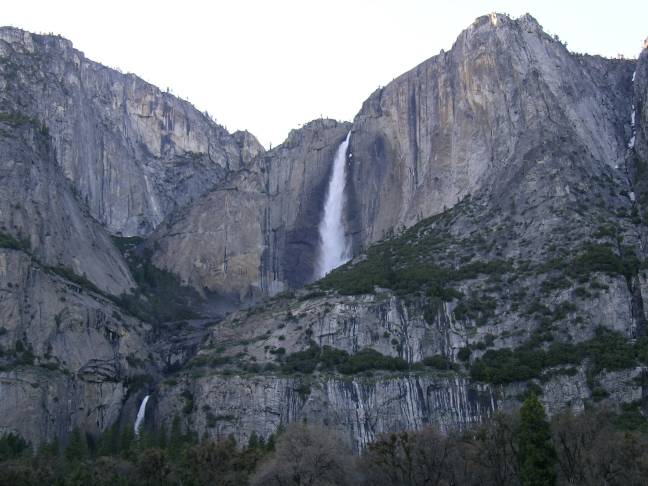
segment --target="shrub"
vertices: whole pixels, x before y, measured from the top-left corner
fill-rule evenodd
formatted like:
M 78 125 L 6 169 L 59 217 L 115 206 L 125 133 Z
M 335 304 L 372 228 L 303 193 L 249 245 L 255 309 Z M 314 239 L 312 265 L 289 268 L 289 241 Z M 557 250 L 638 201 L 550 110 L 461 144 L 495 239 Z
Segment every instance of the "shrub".
M 12 433 L 1 435 L 0 440 L 0 461 L 21 457 L 29 453 L 31 448 L 30 444 L 18 434 Z
M 577 365 L 587 357 L 590 361 L 590 374 L 595 375 L 604 370 L 612 371 L 630 368 L 637 364 L 637 358 L 643 355 L 644 341 L 640 341 L 634 346 L 629 343 L 627 339 L 617 332 L 598 327 L 593 338 L 583 343 L 575 344 L 555 342 L 545 350 L 537 347 L 539 343 L 534 338 L 516 349 L 489 350 L 480 358 L 473 363 L 470 371 L 472 379 L 499 384 L 503 384 L 535 378 L 540 378 L 543 369 L 562 365 Z
M 29 243 L 24 240 L 19 240 L 9 234 L 0 231 L 0 248 L 5 248 L 24 251 L 29 251 Z
M 437 354 L 438 355 L 429 356 L 423 359 L 423 364 L 429 367 L 441 370 L 450 370 L 455 368 L 455 365 L 443 355 Z
M 352 374 L 370 370 L 404 370 L 408 368 L 407 362 L 401 358 L 385 356 L 369 347 L 351 355 L 345 351 L 336 349 L 329 346 L 320 347 L 314 344 L 307 350 L 290 354 L 285 359 L 281 366 L 282 371 L 288 373 L 301 373 L 308 374 L 313 372 L 317 369 L 324 371 L 336 370 L 345 374 Z
M 465 347 L 460 348 L 457 354 L 457 358 L 462 361 L 468 361 L 470 357 L 471 353 L 471 348 L 467 346 Z

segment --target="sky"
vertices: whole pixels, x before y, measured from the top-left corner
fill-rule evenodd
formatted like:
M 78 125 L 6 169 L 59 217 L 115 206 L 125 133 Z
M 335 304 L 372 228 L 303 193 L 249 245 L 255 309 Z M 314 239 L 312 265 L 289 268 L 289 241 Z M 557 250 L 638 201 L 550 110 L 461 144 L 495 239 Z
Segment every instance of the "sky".
M 491 12 L 507 13 L 514 17 L 530 12 L 549 33 L 559 35 L 571 51 L 615 57 L 637 57 L 648 34 L 648 0 L 611 1 L 607 0 L 436 0 L 272 0 L 182 1 L 112 0 L 108 2 L 61 0 L 22 0 L 10 2 L 4 1 L 0 10 L 0 25 L 10 25 L 34 32 L 59 34 L 71 40 L 88 58 L 138 76 L 191 102 L 201 111 L 207 111 L 230 131 L 246 129 L 253 133 L 266 148 L 280 144 L 292 129 L 321 116 L 351 121 L 364 101 L 375 89 L 444 49 L 448 50 L 458 35 L 478 17 Z

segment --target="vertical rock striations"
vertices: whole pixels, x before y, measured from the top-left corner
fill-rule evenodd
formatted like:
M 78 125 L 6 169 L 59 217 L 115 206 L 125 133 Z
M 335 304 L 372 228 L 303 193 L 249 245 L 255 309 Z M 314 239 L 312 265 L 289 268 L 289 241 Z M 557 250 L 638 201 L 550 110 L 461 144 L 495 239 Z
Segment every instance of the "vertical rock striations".
M 0 422 L 0 431 L 16 431 L 35 443 L 67 435 L 75 425 L 95 434 L 120 419 L 131 427 L 145 395 L 146 424 L 168 424 L 177 413 L 188 428 L 211 437 L 269 435 L 281 424 L 297 420 L 341 426 L 357 449 L 382 432 L 434 425 L 445 431 L 477 422 L 501 408 L 516 408 L 517 398 L 534 382 L 551 414 L 568 406 L 579 411 L 592 400 L 632 404 L 646 396 L 644 352 L 636 352 L 646 331 L 646 261 L 647 67 L 645 51 L 637 62 L 571 54 L 527 15 L 515 20 L 497 14 L 477 19 L 458 39 L 450 51 L 431 58 L 370 96 L 352 124 L 319 119 L 291 132 L 284 143 L 267 153 L 247 131 L 231 134 L 186 103 L 140 80 L 89 61 L 66 40 L 0 28 Z M 167 276 L 150 267 L 148 259 L 211 298 L 216 293 L 241 305 L 311 281 L 319 245 L 318 230 L 335 153 L 349 132 L 347 203 L 342 209 L 346 233 L 352 235 L 357 258 L 314 287 L 282 295 L 217 322 L 142 323 L 115 305 L 136 283 L 107 234 L 147 236 L 141 244 L 128 240 L 140 284 L 138 299 Z M 413 228 L 362 253 L 365 246 L 413 224 Z M 629 150 L 633 103 L 636 139 Z M 162 373 L 177 371 L 171 380 L 161 381 Z
M 634 63 L 573 54 L 543 31 L 529 14 L 515 20 L 495 14 L 479 18 L 459 36 L 452 49 L 428 60 L 372 94 L 355 118 L 351 146 L 352 227 L 357 234 L 356 247 L 375 241 L 396 230 L 455 205 L 465 195 L 489 189 L 489 184 L 533 147 L 544 145 L 550 137 L 586 147 L 593 157 L 612 166 L 622 164 L 625 152 L 625 131 L 629 118 L 630 79 Z
M 92 215 L 111 232 L 127 236 L 148 234 L 172 211 L 189 203 L 221 181 L 229 171 L 243 168 L 254 155 L 263 150 L 257 141 L 247 132 L 233 136 L 187 102 L 163 92 L 132 74 L 125 75 L 86 59 L 70 42 L 59 37 L 36 35 L 17 29 L 6 27 L 0 29 L 0 110 L 19 112 L 36 119 L 47 126 L 57 155 L 57 161 Z
M 288 287 L 300 286 L 312 279 L 318 245 L 318 224 L 320 220 L 324 196 L 336 149 L 348 131 L 349 125 L 329 120 L 316 120 L 297 130 L 293 130 L 283 144 L 257 157 L 247 168 L 231 175 L 224 183 L 169 219 L 150 237 L 155 264 L 180 276 L 182 281 L 201 290 L 206 290 L 242 300 L 247 300 L 274 294 Z

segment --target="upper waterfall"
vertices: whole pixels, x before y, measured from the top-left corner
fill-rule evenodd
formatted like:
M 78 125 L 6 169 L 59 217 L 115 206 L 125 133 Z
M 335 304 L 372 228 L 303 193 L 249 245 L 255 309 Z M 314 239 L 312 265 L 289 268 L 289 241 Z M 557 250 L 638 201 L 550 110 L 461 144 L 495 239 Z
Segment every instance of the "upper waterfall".
M 316 269 L 316 278 L 321 278 L 333 269 L 350 260 L 350 246 L 345 234 L 343 219 L 343 211 L 345 203 L 346 168 L 346 155 L 351 133 L 350 130 L 345 139 L 340 145 L 336 153 L 325 201 L 323 217 L 319 225 L 320 246 Z

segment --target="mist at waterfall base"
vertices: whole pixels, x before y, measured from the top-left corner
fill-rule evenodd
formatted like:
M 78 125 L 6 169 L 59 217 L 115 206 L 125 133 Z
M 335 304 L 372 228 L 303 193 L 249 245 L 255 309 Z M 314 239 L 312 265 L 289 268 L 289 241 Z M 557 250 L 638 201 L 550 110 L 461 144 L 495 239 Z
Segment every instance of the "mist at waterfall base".
M 143 422 L 145 417 L 145 412 L 147 403 L 149 399 L 149 395 L 144 397 L 139 408 L 134 425 L 134 432 L 136 436 L 138 436 Z
M 351 133 L 350 130 L 345 139 L 338 148 L 334 160 L 332 174 L 330 178 L 325 201 L 323 217 L 319 225 L 320 248 L 316 267 L 315 278 L 321 278 L 335 268 L 347 262 L 350 258 L 350 246 L 346 238 L 343 220 L 343 211 L 345 203 L 346 163 L 346 155 Z

